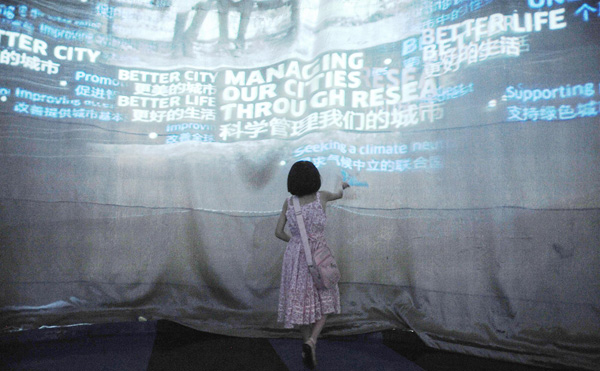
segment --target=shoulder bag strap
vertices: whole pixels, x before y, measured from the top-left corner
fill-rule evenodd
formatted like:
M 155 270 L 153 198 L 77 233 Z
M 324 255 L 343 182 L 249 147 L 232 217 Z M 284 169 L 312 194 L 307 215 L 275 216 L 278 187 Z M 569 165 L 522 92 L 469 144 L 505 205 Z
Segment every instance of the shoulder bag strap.
M 294 207 L 294 211 L 296 216 L 298 226 L 300 231 L 302 242 L 303 242 L 306 259 L 309 267 L 313 265 L 312 256 L 310 249 L 306 230 L 302 214 L 301 206 L 300 206 L 298 198 L 294 196 L 292 199 Z

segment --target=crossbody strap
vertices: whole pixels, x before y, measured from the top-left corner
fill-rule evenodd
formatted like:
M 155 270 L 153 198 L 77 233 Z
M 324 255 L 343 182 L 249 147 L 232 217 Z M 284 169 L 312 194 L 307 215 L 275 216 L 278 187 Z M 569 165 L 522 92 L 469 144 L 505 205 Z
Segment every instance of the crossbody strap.
M 302 241 L 303 242 L 306 259 L 309 267 L 313 265 L 312 256 L 309 245 L 308 238 L 303 218 L 302 214 L 302 210 L 297 197 L 293 196 L 292 199 L 294 207 L 294 211 L 296 216 L 297 222 L 299 228 Z

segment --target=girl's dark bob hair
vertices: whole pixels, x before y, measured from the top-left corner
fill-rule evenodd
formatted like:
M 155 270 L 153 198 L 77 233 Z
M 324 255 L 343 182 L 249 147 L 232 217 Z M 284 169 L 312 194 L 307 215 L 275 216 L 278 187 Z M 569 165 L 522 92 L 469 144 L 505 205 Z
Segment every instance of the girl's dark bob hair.
M 288 175 L 287 186 L 288 190 L 292 195 L 301 196 L 312 194 L 318 191 L 321 186 L 321 179 L 319 171 L 312 162 L 306 161 L 298 161 L 292 166 Z

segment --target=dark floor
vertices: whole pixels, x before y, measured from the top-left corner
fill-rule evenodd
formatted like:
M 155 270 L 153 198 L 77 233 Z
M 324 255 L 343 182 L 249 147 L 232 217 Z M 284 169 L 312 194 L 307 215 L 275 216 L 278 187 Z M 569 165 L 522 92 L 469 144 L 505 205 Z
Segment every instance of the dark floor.
M 116 370 L 120 371 L 139 370 L 174 370 L 178 371 L 199 370 L 303 370 L 300 353 L 301 341 L 297 339 L 260 339 L 231 337 L 201 332 L 167 321 L 152 321 L 53 328 L 5 333 L 0 333 L 0 370 L 48 370 L 73 371 Z M 319 340 L 317 353 L 318 359 L 318 370 L 370 370 L 487 371 L 505 370 L 516 371 L 541 371 L 547 369 L 439 351 L 426 347 L 413 332 L 396 330 L 354 336 L 336 337 L 326 336 Z

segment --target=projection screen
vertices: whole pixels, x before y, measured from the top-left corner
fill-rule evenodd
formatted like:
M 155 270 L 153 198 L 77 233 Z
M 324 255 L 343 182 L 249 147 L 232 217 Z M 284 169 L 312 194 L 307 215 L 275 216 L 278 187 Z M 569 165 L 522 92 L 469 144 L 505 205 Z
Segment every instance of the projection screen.
M 567 365 L 592 369 L 600 363 L 600 211 L 600 72 L 600 4 L 583 0 L 340 0 L 122 0 L 0 1 L 0 223 L 0 322 L 4 329 L 134 320 L 138 317 L 172 320 L 204 331 L 240 336 L 293 336 L 275 321 L 284 243 L 274 238 L 275 223 L 286 196 L 286 176 L 294 161 L 310 160 L 320 169 L 324 190 L 333 190 L 343 179 L 351 185 L 344 198 L 329 205 L 327 237 L 341 268 L 342 315 L 331 317 L 325 332 L 341 335 L 397 328 L 414 330 L 426 344 L 435 348 L 539 365 Z

